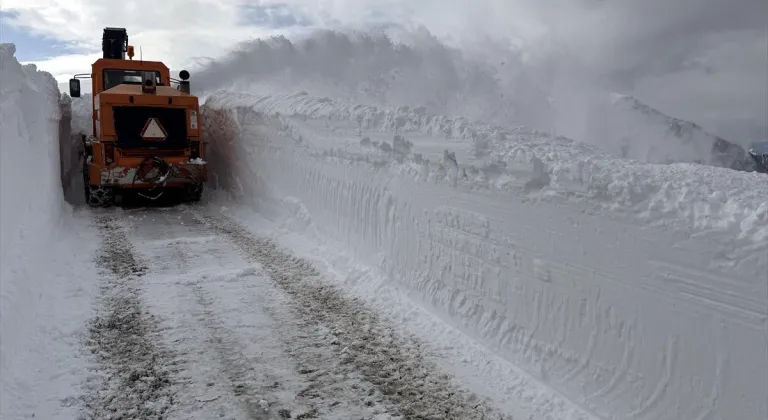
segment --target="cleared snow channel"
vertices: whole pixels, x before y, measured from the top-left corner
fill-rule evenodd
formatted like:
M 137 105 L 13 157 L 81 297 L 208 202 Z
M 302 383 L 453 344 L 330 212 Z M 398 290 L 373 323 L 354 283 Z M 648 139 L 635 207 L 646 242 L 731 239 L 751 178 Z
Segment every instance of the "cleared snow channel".
M 64 202 L 60 178 L 77 172 L 55 82 L 49 74 L 18 65 L 12 45 L 0 44 L 0 83 L 2 272 L 0 278 L 0 418 L 150 417 L 177 418 L 392 418 L 508 418 L 534 420 L 651 419 L 768 419 L 768 186 L 763 175 L 690 164 L 654 165 L 612 158 L 589 146 L 520 127 L 499 127 L 459 118 L 429 115 L 424 108 L 381 109 L 298 93 L 268 96 L 222 91 L 209 96 L 204 114 L 215 188 L 201 205 L 146 209 L 75 210 Z M 89 111 L 82 98 L 70 104 L 73 114 Z M 72 128 L 87 127 L 80 115 L 72 115 Z M 63 188 L 77 195 L 74 183 Z
M 99 339 L 94 341 L 111 375 L 92 383 L 92 415 L 100 417 L 112 410 L 141 417 L 190 418 L 339 418 L 391 419 L 410 418 L 504 418 L 488 403 L 461 388 L 423 356 L 418 340 L 402 335 L 367 309 L 328 286 L 312 265 L 251 232 L 226 216 L 184 206 L 174 209 L 139 209 L 101 214 L 107 239 L 104 263 L 122 280 L 118 283 L 108 281 L 103 319 L 93 323 Z

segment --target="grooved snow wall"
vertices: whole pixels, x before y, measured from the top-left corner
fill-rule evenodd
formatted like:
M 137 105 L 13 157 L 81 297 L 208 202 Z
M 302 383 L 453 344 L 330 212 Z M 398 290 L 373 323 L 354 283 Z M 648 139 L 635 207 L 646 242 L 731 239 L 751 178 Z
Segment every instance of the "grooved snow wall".
M 362 261 L 379 267 L 434 312 L 582 406 L 607 419 L 759 419 L 768 418 L 768 339 L 766 328 L 768 296 L 768 184 L 763 176 L 697 165 L 650 165 L 612 159 L 584 146 L 524 130 L 480 129 L 475 125 L 407 110 L 385 111 L 363 106 L 348 106 L 302 94 L 277 98 L 217 93 L 206 100 L 204 118 L 215 185 L 248 201 L 271 218 L 300 218 L 317 231 L 344 244 Z M 458 156 L 485 158 L 467 166 L 450 151 L 428 157 L 433 145 L 459 148 Z
M 6 396 L 6 382 L 13 380 L 11 367 L 23 342 L 30 333 L 29 328 L 37 311 L 41 292 L 50 286 L 48 282 L 52 280 L 47 274 L 54 270 L 45 271 L 46 255 L 50 242 L 56 240 L 56 227 L 60 226 L 64 207 L 61 184 L 58 131 L 69 127 L 60 127 L 61 115 L 57 82 L 49 73 L 38 71 L 34 65 L 22 66 L 15 57 L 15 44 L 0 44 L 0 206 L 0 351 L 0 367 L 3 385 L 3 400 Z

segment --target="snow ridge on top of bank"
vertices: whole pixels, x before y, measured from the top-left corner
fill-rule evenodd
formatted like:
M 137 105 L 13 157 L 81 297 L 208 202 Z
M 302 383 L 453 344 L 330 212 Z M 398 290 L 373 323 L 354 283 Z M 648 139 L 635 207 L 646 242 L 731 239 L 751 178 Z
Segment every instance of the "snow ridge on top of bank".
M 311 96 L 305 92 L 265 95 L 219 90 L 206 96 L 206 105 L 216 107 L 247 107 L 259 112 L 278 117 L 349 122 L 360 129 L 396 134 L 392 145 L 374 145 L 362 160 L 385 158 L 391 163 L 390 169 L 412 172 L 416 176 L 423 176 L 425 167 L 431 171 L 430 179 L 442 173 L 449 182 L 474 189 L 488 189 L 525 194 L 529 199 L 552 200 L 587 200 L 612 210 L 630 213 L 653 225 L 683 224 L 696 231 L 732 231 L 737 238 L 760 242 L 768 241 L 768 181 L 764 174 L 744 172 L 697 164 L 650 164 L 611 156 L 593 146 L 521 127 L 502 127 L 460 117 L 429 115 L 424 107 L 387 109 L 361 104 L 353 104 L 322 97 Z M 466 143 L 474 156 L 465 163 L 455 162 L 455 155 L 446 150 L 442 162 L 428 162 L 403 136 L 424 135 Z M 360 157 L 347 151 L 333 150 L 333 156 L 359 161 Z

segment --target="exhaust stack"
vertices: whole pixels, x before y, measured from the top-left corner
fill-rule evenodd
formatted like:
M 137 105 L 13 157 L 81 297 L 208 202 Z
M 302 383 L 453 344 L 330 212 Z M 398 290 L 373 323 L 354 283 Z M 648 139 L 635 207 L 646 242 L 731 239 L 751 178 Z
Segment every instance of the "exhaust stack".
M 102 48 L 103 58 L 108 59 L 125 59 L 126 53 L 128 50 L 128 36 L 125 28 L 108 28 L 103 29 Z

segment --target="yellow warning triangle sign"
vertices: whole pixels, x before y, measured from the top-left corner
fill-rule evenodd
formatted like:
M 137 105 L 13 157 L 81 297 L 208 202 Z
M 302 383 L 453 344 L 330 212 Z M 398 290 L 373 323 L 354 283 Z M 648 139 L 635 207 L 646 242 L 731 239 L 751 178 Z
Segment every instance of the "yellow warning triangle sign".
M 167 136 L 166 132 L 160 123 L 156 118 L 149 118 L 146 123 L 141 133 L 142 138 L 148 141 L 160 141 L 165 140 Z

